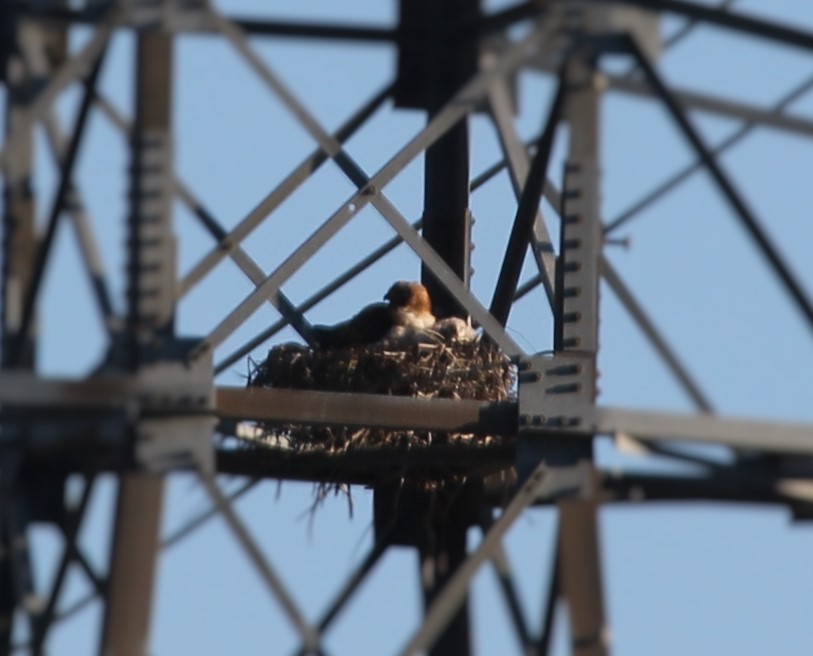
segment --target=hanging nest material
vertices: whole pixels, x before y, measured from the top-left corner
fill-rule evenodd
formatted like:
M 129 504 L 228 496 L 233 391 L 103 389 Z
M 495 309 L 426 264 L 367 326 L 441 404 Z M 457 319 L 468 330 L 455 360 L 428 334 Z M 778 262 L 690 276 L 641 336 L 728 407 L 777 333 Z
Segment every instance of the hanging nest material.
M 293 344 L 282 344 L 271 349 L 266 359 L 251 366 L 248 386 L 339 392 L 352 392 L 429 398 L 466 399 L 497 402 L 511 399 L 514 394 L 515 372 L 507 357 L 489 341 L 478 339 L 470 342 L 453 341 L 434 344 L 411 344 L 396 348 L 379 343 L 362 347 L 320 351 Z M 347 452 L 353 449 L 408 449 L 438 445 L 466 444 L 472 446 L 497 445 L 501 438 L 487 436 L 419 431 L 396 431 L 380 429 L 291 425 L 281 426 L 261 426 L 259 444 L 284 445 L 295 451 Z

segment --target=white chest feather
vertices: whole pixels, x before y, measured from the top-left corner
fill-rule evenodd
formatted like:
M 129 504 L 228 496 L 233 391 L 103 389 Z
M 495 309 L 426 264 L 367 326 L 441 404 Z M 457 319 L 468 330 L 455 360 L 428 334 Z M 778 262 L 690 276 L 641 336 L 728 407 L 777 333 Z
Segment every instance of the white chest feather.
M 435 317 L 430 313 L 417 313 L 405 308 L 400 308 L 395 311 L 395 321 L 397 325 L 421 330 L 431 328 L 435 322 Z

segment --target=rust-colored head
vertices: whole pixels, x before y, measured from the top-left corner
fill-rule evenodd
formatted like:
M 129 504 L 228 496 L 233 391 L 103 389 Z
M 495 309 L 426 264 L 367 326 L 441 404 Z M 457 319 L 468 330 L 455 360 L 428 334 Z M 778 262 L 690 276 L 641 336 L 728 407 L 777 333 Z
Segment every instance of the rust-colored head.
M 408 308 L 414 312 L 419 313 L 432 313 L 431 302 L 428 292 L 424 286 L 418 282 L 400 281 L 393 284 L 383 299 L 389 301 L 391 307 L 396 308 Z

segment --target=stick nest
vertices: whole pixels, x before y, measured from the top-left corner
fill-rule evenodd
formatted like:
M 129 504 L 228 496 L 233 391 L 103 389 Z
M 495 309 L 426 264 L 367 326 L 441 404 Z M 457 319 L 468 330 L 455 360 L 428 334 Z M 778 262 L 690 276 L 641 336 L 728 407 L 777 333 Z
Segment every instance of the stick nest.
M 431 344 L 410 344 L 398 349 L 379 343 L 361 347 L 320 351 L 294 344 L 285 344 L 273 347 L 264 361 L 251 363 L 248 386 L 341 392 L 352 392 L 430 398 L 467 399 L 498 402 L 511 399 L 514 395 L 515 371 L 507 357 L 488 341 L 478 339 L 474 341 Z M 357 448 L 408 448 L 440 444 L 465 443 L 484 446 L 499 440 L 493 437 L 418 431 L 393 431 L 378 429 L 290 425 L 286 426 L 261 426 L 265 439 L 277 445 L 283 444 L 295 450 L 326 450 L 332 452 Z

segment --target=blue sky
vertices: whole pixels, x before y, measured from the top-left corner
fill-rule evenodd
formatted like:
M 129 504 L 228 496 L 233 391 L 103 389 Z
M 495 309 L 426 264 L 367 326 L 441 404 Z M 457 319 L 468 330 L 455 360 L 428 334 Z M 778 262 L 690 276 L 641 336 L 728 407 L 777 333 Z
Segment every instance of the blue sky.
M 606 602 L 617 654 L 808 654 L 813 637 L 806 604 L 813 577 L 805 566 L 813 544 L 813 531 L 781 509 L 697 504 L 604 507 L 601 517 Z M 706 175 L 701 172 L 618 232 L 632 239 L 631 249 L 608 247 L 607 254 L 722 414 L 812 421 L 813 337 Z M 234 225 L 315 146 L 306 133 L 223 41 L 182 36 L 176 49 L 176 162 L 178 174 L 225 225 Z M 151 654 L 285 654 L 297 645 L 293 632 L 224 525 L 217 519 L 161 556 Z M 329 499 L 309 526 L 310 485 L 269 481 L 260 485 L 235 505 L 310 620 L 315 620 L 371 543 L 371 493 L 354 489 L 356 515 L 350 520 L 344 498 Z M 813 168 L 813 143 L 795 134 L 760 127 L 720 160 L 812 294 L 810 172 Z M 661 72 L 673 85 L 767 107 L 813 73 L 811 54 L 700 26 L 660 60 Z M 689 147 L 674 129 L 665 111 L 652 101 L 608 91 L 602 110 L 602 214 L 609 220 L 693 157 Z M 390 47 L 259 39 L 252 45 L 328 129 L 333 129 L 391 78 L 395 57 Z M 388 654 L 399 649 L 416 625 L 420 608 L 415 554 L 391 549 L 330 632 L 326 644 L 331 654 Z M 102 354 L 102 334 L 78 259 L 71 227 L 63 224 L 47 276 L 41 322 L 41 368 L 46 374 L 81 376 Z M 601 312 L 600 403 L 690 412 L 690 405 L 610 291 L 603 288 Z M 77 177 L 96 230 L 119 309 L 123 309 L 123 251 L 127 154 L 124 141 L 99 112 L 93 114 Z M 353 186 L 328 162 L 244 242 L 245 249 L 268 271 L 352 194 Z M 516 206 L 505 172 L 471 196 L 476 221 L 473 290 L 483 301 L 489 301 Z M 393 235 L 386 222 L 369 207 L 283 287 L 294 302 L 304 300 L 326 280 Z M 551 556 L 553 512 L 537 509 L 525 514 L 505 541 L 533 627 L 538 626 Z M 224 262 L 180 304 L 178 334 L 206 335 L 252 288 L 233 264 Z M 394 4 L 367 0 L 280 2 L 269 15 L 264 2 L 245 0 L 216 3 L 230 14 L 388 24 L 394 20 Z M 419 277 L 418 259 L 403 246 L 307 315 L 314 322 L 330 322 L 383 295 L 392 280 Z M 370 175 L 423 126 L 424 116 L 386 105 L 346 147 Z M 474 580 L 473 625 L 479 654 L 507 654 L 517 646 L 489 567 Z M 529 352 L 551 348 L 551 320 L 539 290 L 517 305 L 509 325 L 513 337 Z M 131 116 L 132 37 L 116 36 L 101 87 L 119 109 Z M 520 75 L 519 133 L 528 138 L 539 129 L 553 87 L 548 76 L 527 72 Z M 98 491 L 81 539 L 93 562 L 104 571 L 113 485 L 106 479 Z M 52 632 L 52 654 L 90 654 L 98 632 L 99 604 Z M 170 480 L 164 523 L 165 534 L 208 505 L 193 479 L 178 475 Z M 211 248 L 211 240 L 179 202 L 175 208 L 181 274 Z M 409 220 L 421 214 L 422 171 L 420 158 L 386 187 L 386 194 Z M 760 14 L 813 31 L 813 8 L 799 1 L 735 2 L 736 10 Z M 471 120 L 473 174 L 499 158 L 499 142 L 487 117 Z M 59 541 L 49 528 L 35 531 L 39 584 L 49 582 Z M 270 307 L 263 307 L 217 351 L 216 361 L 278 318 Z M 737 130 L 740 121 L 694 112 L 690 117 L 711 145 Z M 40 135 L 37 154 L 42 216 L 49 208 L 55 171 Z M 609 468 L 668 467 L 616 453 L 609 442 L 599 443 L 599 463 Z M 790 105 L 790 113 L 813 120 L 813 93 Z M 65 127 L 71 122 L 78 94 L 69 91 L 59 105 Z M 62 603 L 81 597 L 87 585 L 75 574 Z M 220 376 L 218 384 L 242 384 L 242 365 Z M 566 654 L 564 615 L 556 630 L 556 654 Z M 560 138 L 551 172 L 561 172 L 564 139 Z M 677 19 L 662 22 L 666 35 L 682 25 Z M 557 226 L 554 214 L 543 204 L 553 230 Z M 275 341 L 297 338 L 285 330 Z M 227 491 L 241 481 L 223 481 Z

